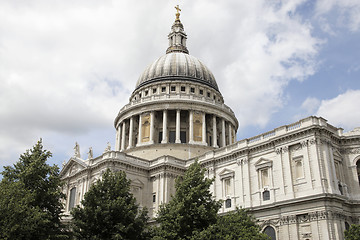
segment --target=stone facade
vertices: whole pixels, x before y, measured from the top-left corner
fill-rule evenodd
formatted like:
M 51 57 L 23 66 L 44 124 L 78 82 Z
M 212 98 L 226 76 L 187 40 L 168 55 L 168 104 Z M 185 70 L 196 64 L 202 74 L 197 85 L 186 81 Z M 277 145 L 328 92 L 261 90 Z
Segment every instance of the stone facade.
M 151 217 L 155 216 L 160 204 L 168 202 L 175 191 L 175 178 L 183 175 L 188 166 L 197 159 L 207 171 L 207 177 L 216 178 L 211 190 L 216 199 L 223 199 L 224 203 L 218 214 L 224 214 L 238 207 L 249 209 L 259 221 L 264 232 L 276 239 L 343 239 L 343 233 L 347 225 L 360 222 L 360 128 L 345 134 L 341 129 L 328 124 L 324 118 L 312 116 L 248 139 L 236 141 L 238 122 L 232 110 L 226 106 L 212 74 L 199 60 L 189 55 L 186 46 L 186 35 L 178 15 L 169 35 L 169 47 L 166 55 L 160 58 L 148 67 L 141 76 L 128 104 L 120 110 L 115 120 L 116 136 L 116 145 L 113 151 L 109 145 L 101 156 L 93 157 L 90 151 L 87 159 L 81 159 L 77 144 L 75 154 L 63 167 L 60 175 L 66 184 L 63 190 L 67 196 L 65 213 L 68 214 L 72 207 L 80 204 L 92 183 L 99 179 L 106 169 L 125 171 L 131 182 L 131 190 L 140 205 L 148 208 Z

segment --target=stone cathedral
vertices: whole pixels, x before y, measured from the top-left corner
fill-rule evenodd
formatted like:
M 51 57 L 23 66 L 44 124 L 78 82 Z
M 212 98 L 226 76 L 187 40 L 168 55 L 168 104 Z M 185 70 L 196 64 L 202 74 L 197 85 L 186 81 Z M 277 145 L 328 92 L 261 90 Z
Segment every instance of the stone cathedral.
M 203 167 L 207 169 L 207 177 L 216 179 L 211 189 L 215 198 L 224 200 L 220 213 L 225 213 L 240 207 L 248 209 L 258 219 L 263 231 L 273 239 L 344 239 L 343 231 L 351 224 L 360 224 L 360 127 L 344 134 L 342 129 L 332 126 L 324 118 L 312 116 L 248 139 L 236 141 L 236 134 L 239 125 L 233 111 L 225 103 L 214 76 L 208 68 L 197 58 L 190 55 L 186 45 L 187 38 L 178 10 L 175 21 L 168 36 L 169 44 L 165 54 L 149 65 L 140 76 L 127 104 L 121 108 L 114 122 L 116 133 L 116 145 L 114 151 L 109 144 L 102 155 L 94 157 L 90 148 L 88 159 L 81 159 L 77 143 L 75 153 L 64 165 L 60 174 L 66 184 L 63 190 L 67 196 L 65 214 L 81 202 L 92 183 L 96 182 L 107 168 L 125 171 L 131 182 L 131 190 L 140 205 L 148 208 L 150 217 L 155 217 L 160 204 L 168 202 L 175 191 L 175 178 L 184 174 L 187 167 L 197 159 Z

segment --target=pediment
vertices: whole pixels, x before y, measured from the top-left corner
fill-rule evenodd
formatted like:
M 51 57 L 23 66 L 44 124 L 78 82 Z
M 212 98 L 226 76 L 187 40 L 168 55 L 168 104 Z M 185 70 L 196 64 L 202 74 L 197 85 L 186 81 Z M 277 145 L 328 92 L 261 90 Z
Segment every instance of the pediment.
M 60 176 L 68 176 L 73 175 L 78 172 L 86 168 L 87 168 L 87 164 L 82 160 L 78 158 L 74 157 L 72 157 L 63 167 L 63 168 L 60 173 Z
M 219 173 L 220 179 L 229 178 L 230 178 L 234 177 L 235 173 L 235 171 L 225 168 L 226 169 L 224 169 Z
M 273 161 L 265 158 L 260 158 L 255 164 L 256 171 L 257 170 L 264 168 L 271 168 L 273 163 Z

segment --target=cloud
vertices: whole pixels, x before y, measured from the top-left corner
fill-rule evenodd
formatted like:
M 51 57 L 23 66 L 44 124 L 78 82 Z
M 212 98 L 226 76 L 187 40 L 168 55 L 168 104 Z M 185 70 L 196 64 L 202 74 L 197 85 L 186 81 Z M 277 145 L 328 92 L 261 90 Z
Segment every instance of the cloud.
M 309 116 L 310 115 L 314 114 L 318 109 L 320 105 L 320 100 L 316 98 L 312 97 L 308 97 L 302 104 L 301 107 L 305 112 L 305 114 Z
M 86 0 L 80 1 L 10 0 L 0 2 L 0 116 L 0 134 L 0 158 L 4 163 L 16 160 L 19 154 L 29 148 L 41 137 L 61 159 L 71 153 L 75 140 L 84 148 L 93 145 L 95 153 L 101 153 L 107 142 L 115 139 L 113 121 L 120 108 L 126 104 L 138 78 L 145 67 L 165 52 L 167 45 L 167 38 L 174 16 L 174 2 L 162 0 L 152 1 L 102 1 Z M 273 1 L 240 1 L 236 0 L 218 1 L 199 0 L 184 2 L 181 18 L 188 36 L 188 46 L 190 53 L 204 62 L 214 73 L 226 102 L 235 112 L 243 128 L 247 126 L 265 126 L 274 114 L 287 103 L 283 92 L 290 81 L 302 81 L 315 72 L 317 68 L 316 58 L 322 42 L 312 35 L 312 25 L 296 11 L 306 0 L 277 2 Z
M 343 93 L 332 99 L 326 100 L 322 100 L 316 115 L 323 117 L 328 120 L 330 124 L 344 128 L 347 131 L 359 126 L 360 113 L 358 109 L 359 108 L 360 94 L 360 90 L 348 90 L 347 92 Z
M 336 19 L 336 22 L 331 24 L 337 26 L 345 26 L 350 30 L 354 32 L 359 30 L 360 26 L 360 2 L 357 0 L 317 0 L 316 3 L 316 15 L 320 17 L 322 24 L 324 27 L 324 31 L 332 33 L 334 31 L 330 29 L 329 20 Z M 332 15 L 334 18 L 323 18 L 324 15 Z
M 195 56 L 205 60 L 216 76 L 220 89 L 225 97 L 225 102 L 233 108 L 243 128 L 249 126 L 255 126 L 264 127 L 269 121 L 272 115 L 284 106 L 286 102 L 284 91 L 289 82 L 293 80 L 302 81 L 315 72 L 317 67 L 316 57 L 322 41 L 312 36 L 312 25 L 306 21 L 295 11 L 304 1 L 289 1 L 282 3 L 276 3 L 265 1 L 252 1 L 242 2 L 229 1 L 233 4 L 232 9 L 229 5 L 212 3 L 206 10 L 198 13 L 199 20 L 192 25 L 192 29 L 204 29 L 208 21 L 216 16 L 216 21 L 212 22 L 212 27 L 200 33 L 189 33 L 190 43 L 193 37 L 203 39 L 203 41 L 197 41 Z M 197 4 L 193 9 L 200 8 L 202 4 Z

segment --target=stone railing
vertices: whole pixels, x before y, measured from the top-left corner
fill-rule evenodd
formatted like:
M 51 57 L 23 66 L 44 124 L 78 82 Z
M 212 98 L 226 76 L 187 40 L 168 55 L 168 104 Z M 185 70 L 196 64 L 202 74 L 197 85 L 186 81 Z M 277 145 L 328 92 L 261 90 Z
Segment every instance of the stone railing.
M 152 103 L 156 103 L 159 101 L 163 102 L 164 101 L 171 101 L 188 100 L 195 101 L 201 103 L 205 102 L 206 103 L 214 105 L 221 108 L 226 111 L 231 113 L 234 114 L 234 112 L 227 106 L 223 103 L 203 96 L 202 97 L 194 95 L 184 94 L 164 94 L 160 95 L 153 95 L 140 98 L 142 99 L 134 100 L 130 102 L 120 109 L 120 113 L 121 112 L 135 106 L 150 102 Z
M 246 139 L 241 140 L 233 144 L 208 153 L 204 156 L 199 159 L 201 161 L 215 157 L 220 156 L 224 156 L 224 154 L 232 152 L 242 148 L 250 147 L 259 144 L 269 141 L 274 138 L 281 136 L 294 131 L 303 129 L 307 128 L 311 126 L 324 126 L 330 131 L 339 136 L 339 129 L 327 123 L 327 120 L 320 117 L 311 116 L 307 118 L 303 119 L 291 124 L 282 126 L 277 128 L 273 130 L 259 135 Z

